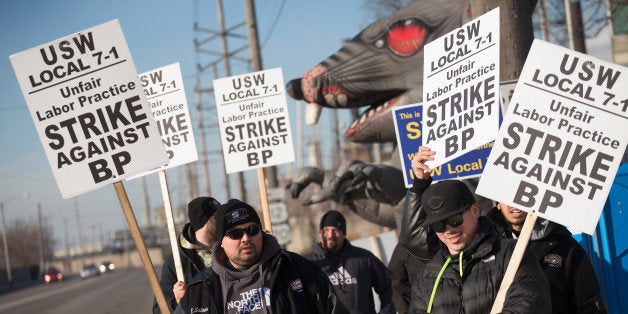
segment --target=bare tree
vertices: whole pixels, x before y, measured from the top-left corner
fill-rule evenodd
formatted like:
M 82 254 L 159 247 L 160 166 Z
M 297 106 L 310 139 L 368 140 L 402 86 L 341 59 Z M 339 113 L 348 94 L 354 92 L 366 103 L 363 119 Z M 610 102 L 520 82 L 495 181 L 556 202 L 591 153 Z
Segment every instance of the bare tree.
M 548 30 L 549 36 L 546 40 L 564 46 L 568 46 L 569 39 L 565 17 L 565 0 L 547 0 L 539 2 L 544 4 L 545 13 L 547 17 L 545 26 Z M 585 37 L 590 38 L 595 36 L 607 25 L 606 8 L 606 1 L 598 0 L 580 0 L 583 28 Z M 537 5 L 533 18 L 535 33 L 535 37 L 541 38 L 541 30 L 542 28 L 540 15 L 541 5 Z M 611 2 L 622 2 L 616 0 Z
M 40 244 L 39 240 L 40 232 L 37 221 L 31 220 L 27 221 L 22 219 L 18 219 L 7 225 L 7 236 L 11 266 L 16 268 L 25 267 L 38 266 L 40 262 Z M 56 242 L 53 236 L 53 228 L 44 220 L 41 231 L 44 254 L 44 261 L 50 261 L 53 257 L 53 248 Z M 2 257 L 1 261 L 4 261 L 4 250 L 0 254 Z

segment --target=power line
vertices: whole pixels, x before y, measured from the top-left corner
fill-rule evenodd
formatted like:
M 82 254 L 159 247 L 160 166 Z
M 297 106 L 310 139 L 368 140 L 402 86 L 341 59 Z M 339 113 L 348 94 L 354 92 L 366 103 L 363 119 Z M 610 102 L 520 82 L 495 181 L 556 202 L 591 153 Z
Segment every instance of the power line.
M 271 26 L 268 34 L 264 40 L 262 44 L 262 50 L 263 48 L 272 35 L 282 13 L 286 2 L 286 0 L 283 0 L 280 7 L 276 17 Z

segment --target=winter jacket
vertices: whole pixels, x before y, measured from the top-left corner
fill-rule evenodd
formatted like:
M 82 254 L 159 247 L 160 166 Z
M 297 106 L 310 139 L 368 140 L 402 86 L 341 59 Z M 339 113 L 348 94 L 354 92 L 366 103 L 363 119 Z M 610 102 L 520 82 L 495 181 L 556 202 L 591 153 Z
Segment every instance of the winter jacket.
M 251 291 L 232 291 L 232 293 L 242 295 L 244 299 L 239 304 L 263 303 L 264 309 L 272 313 L 348 313 L 342 304 L 337 299 L 327 276 L 313 263 L 295 253 L 281 249 L 275 238 L 263 232 L 263 250 L 259 261 L 248 269 L 241 271 L 257 270 L 249 273 L 253 276 L 260 275 L 264 286 L 258 289 L 262 295 L 255 295 L 251 297 Z M 225 309 L 231 305 L 227 304 L 223 291 L 225 286 L 237 287 L 238 282 L 227 282 L 225 278 L 229 278 L 238 271 L 229 266 L 224 252 L 217 243 L 214 247 L 214 257 L 211 268 L 207 268 L 189 283 L 184 296 L 174 313 L 206 313 L 210 314 L 225 313 Z M 261 312 L 258 308 L 254 313 Z M 245 282 L 250 279 L 242 278 Z M 232 307 L 231 311 L 236 312 Z
M 601 300 L 600 287 L 593 267 L 585 251 L 573 237 L 570 231 L 563 226 L 544 219 L 538 218 L 530 238 L 529 246 L 536 256 L 549 282 L 552 305 L 552 313 L 606 313 L 606 308 Z M 509 238 L 518 237 L 499 209 L 495 206 L 487 215 L 498 227 L 501 236 Z
M 448 249 L 441 244 L 441 250 L 429 261 L 412 285 L 410 308 L 410 313 L 426 313 L 432 300 L 433 302 L 431 313 L 489 313 L 492 307 L 515 246 L 515 240 L 500 237 L 494 225 L 485 217 L 479 217 L 479 231 L 465 250 L 455 255 L 450 255 Z M 548 283 L 533 253 L 527 249 L 505 298 L 502 313 L 550 313 L 551 309 Z
M 313 245 L 311 251 L 303 256 L 318 266 L 328 275 L 338 297 L 351 313 L 375 313 L 373 290 L 378 294 L 380 302 L 380 313 L 387 313 L 394 314 L 395 310 L 391 299 L 392 293 L 390 280 L 386 274 L 386 267 L 377 257 L 367 250 L 352 245 L 349 241 L 345 239 L 342 249 L 336 254 L 327 251 L 318 243 Z
M 203 250 L 206 254 L 211 255 L 211 248 L 205 246 L 201 244 L 196 244 L 190 227 L 190 223 L 185 224 L 179 237 L 178 248 L 181 259 L 182 268 L 185 282 L 188 283 L 199 273 L 203 270 L 206 266 L 203 260 L 199 255 L 198 250 Z M 171 312 L 178 306 L 173 291 L 174 284 L 178 281 L 173 256 L 171 253 L 163 263 L 162 267 L 161 276 L 159 281 L 161 290 L 162 290 Z M 155 299 L 153 305 L 153 313 L 157 314 L 161 313 L 160 309 Z
M 415 179 L 412 187 L 407 190 L 400 228 L 399 241 L 392 254 L 387 269 L 387 273 L 391 281 L 391 286 L 393 291 L 392 300 L 398 313 L 403 314 L 408 313 L 408 307 L 410 300 L 410 292 L 412 283 L 428 261 L 429 261 L 440 248 L 440 243 L 434 232 L 427 227 L 418 227 L 426 218 L 420 202 L 422 193 L 431 183 L 433 179 L 429 178 L 426 180 Z

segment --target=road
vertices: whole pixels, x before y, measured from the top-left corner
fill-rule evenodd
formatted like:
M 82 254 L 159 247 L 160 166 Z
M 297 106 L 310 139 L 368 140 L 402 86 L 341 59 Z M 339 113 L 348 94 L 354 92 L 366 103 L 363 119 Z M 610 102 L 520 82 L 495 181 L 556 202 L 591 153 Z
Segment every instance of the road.
M 0 313 L 26 314 L 37 313 L 69 313 L 152 313 L 153 294 L 145 272 L 143 268 L 136 268 L 132 269 L 121 269 L 95 277 L 81 280 L 77 275 L 60 283 L 55 282 L 47 286 L 43 284 L 6 293 L 0 295 Z

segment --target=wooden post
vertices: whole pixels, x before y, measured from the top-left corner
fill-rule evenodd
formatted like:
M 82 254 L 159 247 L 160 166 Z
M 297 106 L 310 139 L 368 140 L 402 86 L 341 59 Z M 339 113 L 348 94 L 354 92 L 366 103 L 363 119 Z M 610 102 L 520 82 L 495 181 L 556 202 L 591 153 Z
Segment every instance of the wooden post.
M 160 286 L 151 260 L 145 245 L 136 219 L 131 207 L 129 200 L 122 182 L 118 181 L 113 184 L 124 214 L 128 224 L 138 252 L 144 268 L 147 274 L 151 288 L 152 289 L 161 312 L 164 313 L 170 313 L 170 311 Z
M 501 313 L 507 292 L 514 279 L 524 254 L 536 221 L 538 217 L 532 213 L 528 213 L 515 247 L 505 273 L 494 303 L 490 313 Z
M 264 228 L 268 233 L 272 234 L 272 224 L 270 216 L 268 200 L 267 195 L 267 191 L 264 172 L 263 168 L 257 168 L 258 176 L 258 181 L 260 193 L 260 200 L 262 205 L 262 209 L 264 222 Z

